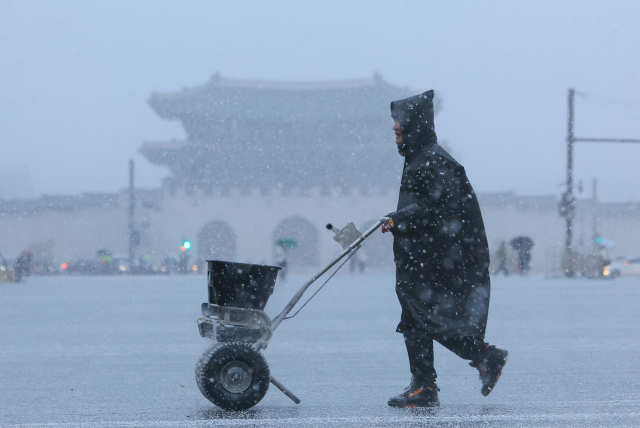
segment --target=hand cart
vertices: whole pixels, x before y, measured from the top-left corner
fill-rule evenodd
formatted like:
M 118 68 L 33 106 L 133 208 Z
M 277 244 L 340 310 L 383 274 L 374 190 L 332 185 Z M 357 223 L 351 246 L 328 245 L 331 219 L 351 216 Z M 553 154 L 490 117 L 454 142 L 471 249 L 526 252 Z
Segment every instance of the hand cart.
M 389 219 L 384 218 L 361 234 L 352 222 L 340 230 L 328 223 L 327 228 L 335 233 L 334 239 L 343 247 L 342 253 L 303 285 L 277 317 L 272 321 L 263 310 L 273 291 L 280 267 L 217 261 L 208 261 L 208 280 L 209 302 L 202 304 L 202 317 L 197 321 L 201 336 L 215 340 L 214 344 L 203 353 L 196 366 L 196 379 L 199 389 L 206 398 L 222 409 L 240 411 L 253 407 L 264 397 L 271 382 L 298 405 L 301 401 L 282 384 L 271 375 L 268 364 L 260 351 L 266 349 L 274 331 L 293 309 L 311 285 L 346 256 L 352 256 L 363 241 Z M 322 286 L 342 267 L 343 263 L 325 282 Z

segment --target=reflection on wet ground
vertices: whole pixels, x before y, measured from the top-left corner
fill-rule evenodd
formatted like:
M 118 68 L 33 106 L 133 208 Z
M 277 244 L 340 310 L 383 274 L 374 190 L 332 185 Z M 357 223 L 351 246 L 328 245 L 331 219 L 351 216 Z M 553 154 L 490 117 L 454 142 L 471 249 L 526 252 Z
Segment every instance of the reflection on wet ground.
M 399 316 L 392 275 L 362 275 L 337 275 L 299 316 L 282 324 L 264 353 L 273 375 L 300 397 L 303 404 L 295 405 L 273 386 L 257 407 L 245 412 L 226 412 L 215 407 L 202 396 L 194 382 L 194 364 L 209 342 L 199 337 L 195 321 L 199 317 L 200 303 L 206 299 L 206 280 L 203 276 L 150 278 L 30 278 L 26 284 L 3 284 L 0 293 L 0 426 L 191 427 L 224 426 L 250 427 L 287 426 L 431 426 L 436 427 L 529 426 L 636 426 L 640 416 L 640 319 L 636 311 L 640 303 L 640 281 L 631 278 L 612 281 L 584 280 L 545 280 L 541 278 L 495 278 L 486 341 L 508 349 L 510 358 L 498 387 L 489 397 L 481 397 L 476 371 L 437 344 L 436 355 L 441 407 L 434 409 L 390 409 L 386 399 L 402 391 L 409 381 L 408 364 L 401 336 L 394 332 Z M 273 317 L 306 278 L 291 276 L 286 283 L 278 283 L 266 311 Z

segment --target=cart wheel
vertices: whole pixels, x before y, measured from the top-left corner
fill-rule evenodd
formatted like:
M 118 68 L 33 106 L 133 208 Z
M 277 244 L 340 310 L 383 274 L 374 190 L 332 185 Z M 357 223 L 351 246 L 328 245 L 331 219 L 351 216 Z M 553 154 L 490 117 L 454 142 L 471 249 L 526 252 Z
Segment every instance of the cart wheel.
M 261 353 L 248 344 L 239 342 L 233 342 L 214 345 L 203 354 L 196 366 L 196 380 L 199 388 L 203 395 L 217 406 L 227 410 L 239 411 L 248 409 L 254 406 L 266 395 L 270 382 L 270 373 L 268 365 Z

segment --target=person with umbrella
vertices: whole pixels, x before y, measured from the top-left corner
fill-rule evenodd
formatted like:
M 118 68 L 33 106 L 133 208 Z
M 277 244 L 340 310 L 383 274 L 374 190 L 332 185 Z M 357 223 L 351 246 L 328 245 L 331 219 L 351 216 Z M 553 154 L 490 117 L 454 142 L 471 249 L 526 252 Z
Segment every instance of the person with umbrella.
M 510 244 L 513 249 L 518 253 L 518 270 L 521 275 L 526 275 L 530 269 L 530 264 L 531 256 L 530 252 L 534 244 L 532 239 L 527 236 L 520 236 L 511 240 Z
M 288 269 L 287 251 L 296 247 L 298 243 L 294 240 L 289 238 L 278 238 L 275 243 L 275 261 L 277 266 L 281 267 L 280 276 L 281 280 L 286 280 Z

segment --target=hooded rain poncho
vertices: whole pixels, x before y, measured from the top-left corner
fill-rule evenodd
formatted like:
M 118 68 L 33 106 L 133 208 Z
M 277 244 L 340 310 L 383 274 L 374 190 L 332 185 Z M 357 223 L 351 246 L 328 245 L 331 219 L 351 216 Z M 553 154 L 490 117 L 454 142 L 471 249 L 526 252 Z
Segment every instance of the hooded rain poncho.
M 401 321 L 398 327 L 399 332 L 421 331 L 430 336 L 473 337 L 484 339 L 490 296 L 489 254 L 485 230 L 477 198 L 467 178 L 464 168 L 438 144 L 434 129 L 433 90 L 419 95 L 391 103 L 391 116 L 400 122 L 403 141 L 398 149 L 405 158 L 397 211 L 387 216 L 393 218 L 394 252 L 397 273 L 396 290 L 402 309 Z

